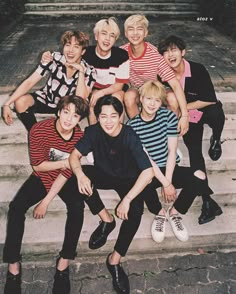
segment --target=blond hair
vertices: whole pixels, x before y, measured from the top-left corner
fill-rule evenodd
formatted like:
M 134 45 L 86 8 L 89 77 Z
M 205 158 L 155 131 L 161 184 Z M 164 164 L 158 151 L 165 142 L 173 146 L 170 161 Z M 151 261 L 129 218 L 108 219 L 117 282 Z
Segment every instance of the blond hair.
M 114 33 L 116 37 L 116 41 L 119 38 L 120 34 L 120 30 L 115 17 L 110 17 L 108 18 L 99 20 L 95 25 L 94 30 L 93 29 L 94 35 L 95 35 L 101 31 L 105 26 L 109 26 L 112 30 Z
M 140 24 L 145 30 L 148 30 L 149 22 L 147 18 L 144 15 L 138 14 L 134 15 L 132 15 L 128 17 L 125 21 L 124 26 L 125 32 L 129 26 L 132 26 L 136 24 Z
M 140 87 L 139 92 L 140 96 L 145 97 L 153 97 L 157 98 L 161 100 L 163 104 L 166 104 L 166 92 L 164 87 L 163 84 L 158 81 L 147 81 Z

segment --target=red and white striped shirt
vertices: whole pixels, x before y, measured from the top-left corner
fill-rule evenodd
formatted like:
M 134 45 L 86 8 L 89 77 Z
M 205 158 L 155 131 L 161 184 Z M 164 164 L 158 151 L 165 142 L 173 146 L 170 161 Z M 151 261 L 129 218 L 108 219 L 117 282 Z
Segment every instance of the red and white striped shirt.
M 157 80 L 157 76 L 160 76 L 162 82 L 167 82 L 173 78 L 175 78 L 175 75 L 172 69 L 168 65 L 165 61 L 162 55 L 160 54 L 155 46 L 148 42 L 145 42 L 145 48 L 143 53 L 140 57 L 136 58 L 132 54 L 130 43 L 126 43 L 120 47 L 128 52 L 130 63 L 130 81 L 131 85 L 138 88 L 142 86 L 145 82 L 150 80 L 154 81 Z
M 29 148 L 31 165 L 36 166 L 40 164 L 44 161 L 57 161 L 62 160 L 68 158 L 78 140 L 83 137 L 83 133 L 79 127 L 75 127 L 72 135 L 70 139 L 68 140 L 63 139 L 58 132 L 55 125 L 56 121 L 54 118 L 38 122 L 32 128 L 30 132 L 30 139 L 29 137 L 30 146 Z M 61 170 L 61 169 L 54 170 L 45 172 L 39 172 L 34 171 L 33 174 L 40 178 L 47 191 L 49 191 L 56 178 L 61 174 L 67 178 L 71 177 L 72 173 L 70 169 Z

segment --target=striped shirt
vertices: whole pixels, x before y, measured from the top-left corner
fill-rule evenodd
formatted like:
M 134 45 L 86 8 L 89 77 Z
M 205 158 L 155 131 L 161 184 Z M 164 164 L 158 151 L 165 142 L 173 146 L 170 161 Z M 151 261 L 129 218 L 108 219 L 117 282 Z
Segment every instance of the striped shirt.
M 155 46 L 148 42 L 144 42 L 145 48 L 143 54 L 139 57 L 134 57 L 132 53 L 130 43 L 126 43 L 120 47 L 128 52 L 130 61 L 130 80 L 131 86 L 138 88 L 142 86 L 145 82 L 150 80 L 155 81 L 157 80 L 157 76 L 159 76 L 163 82 L 167 82 L 173 78 L 175 78 L 175 75 L 172 69 L 168 65 L 165 61 L 162 55 L 160 54 Z
M 29 140 L 30 144 L 30 149 L 29 147 L 31 165 L 36 166 L 40 165 L 43 161 L 57 161 L 62 160 L 68 158 L 78 140 L 83 137 L 83 133 L 78 126 L 77 128 L 76 126 L 70 139 L 68 140 L 63 139 L 57 131 L 55 126 L 56 122 L 54 118 L 41 121 L 35 124 L 32 128 L 30 132 L 30 136 Z M 60 174 L 67 178 L 71 177 L 72 173 L 70 169 L 61 170 L 60 168 L 56 170 L 48 171 L 46 172 L 34 171 L 33 174 L 40 178 L 47 191 L 49 191 L 56 178 Z
M 129 59 L 128 55 L 126 51 L 117 47 L 111 47 L 111 54 L 108 58 L 104 59 L 100 58 L 96 53 L 96 46 L 89 46 L 86 51 L 83 57 L 87 63 L 93 66 L 96 70 L 96 81 L 94 87 L 98 89 L 103 89 L 108 87 L 118 82 L 121 83 L 129 83 Z
M 75 94 L 77 83 L 79 76 L 79 72 L 80 71 L 76 70 L 72 77 L 68 77 L 67 74 L 66 68 L 64 64 L 66 61 L 65 57 L 59 52 L 55 52 L 51 55 L 53 55 L 53 61 L 47 64 L 40 63 L 36 70 L 40 75 L 45 76 L 49 73 L 49 77 L 45 86 L 39 90 L 37 90 L 34 94 L 37 100 L 51 108 L 56 108 L 58 103 L 61 98 L 67 95 L 71 95 Z M 95 69 L 91 66 L 89 66 L 82 58 L 81 62 L 85 69 L 85 83 L 91 88 L 93 87 L 96 75 Z
M 159 167 L 165 167 L 166 165 L 168 154 L 168 137 L 177 137 L 178 133 L 177 129 L 178 121 L 177 117 L 174 113 L 167 109 L 162 106 L 157 112 L 156 116 L 153 120 L 148 122 L 143 120 L 140 115 L 138 115 L 126 123 L 131 126 L 139 136 L 144 148 L 145 148 L 152 159 Z M 177 154 L 176 161 L 177 163 L 181 160 Z

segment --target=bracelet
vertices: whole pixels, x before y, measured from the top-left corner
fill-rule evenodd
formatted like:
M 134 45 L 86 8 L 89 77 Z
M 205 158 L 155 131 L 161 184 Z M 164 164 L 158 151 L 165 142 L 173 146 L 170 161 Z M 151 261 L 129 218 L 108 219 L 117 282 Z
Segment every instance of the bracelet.
M 11 109 L 10 105 L 4 104 L 3 107 L 7 106 L 8 107 Z
M 189 115 L 181 115 L 181 118 L 185 117 L 189 117 Z
M 166 186 L 163 186 L 163 188 L 165 188 L 169 187 L 172 183 L 170 183 Z

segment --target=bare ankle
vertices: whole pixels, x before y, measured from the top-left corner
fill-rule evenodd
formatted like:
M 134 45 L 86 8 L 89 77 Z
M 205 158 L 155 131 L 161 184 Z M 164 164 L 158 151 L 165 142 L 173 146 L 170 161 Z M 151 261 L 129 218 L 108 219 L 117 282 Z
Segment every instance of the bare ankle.
M 14 262 L 16 263 L 10 263 L 8 266 L 8 268 L 9 272 L 13 274 L 14 275 L 15 275 L 19 274 L 20 270 L 20 266 L 19 262 Z

